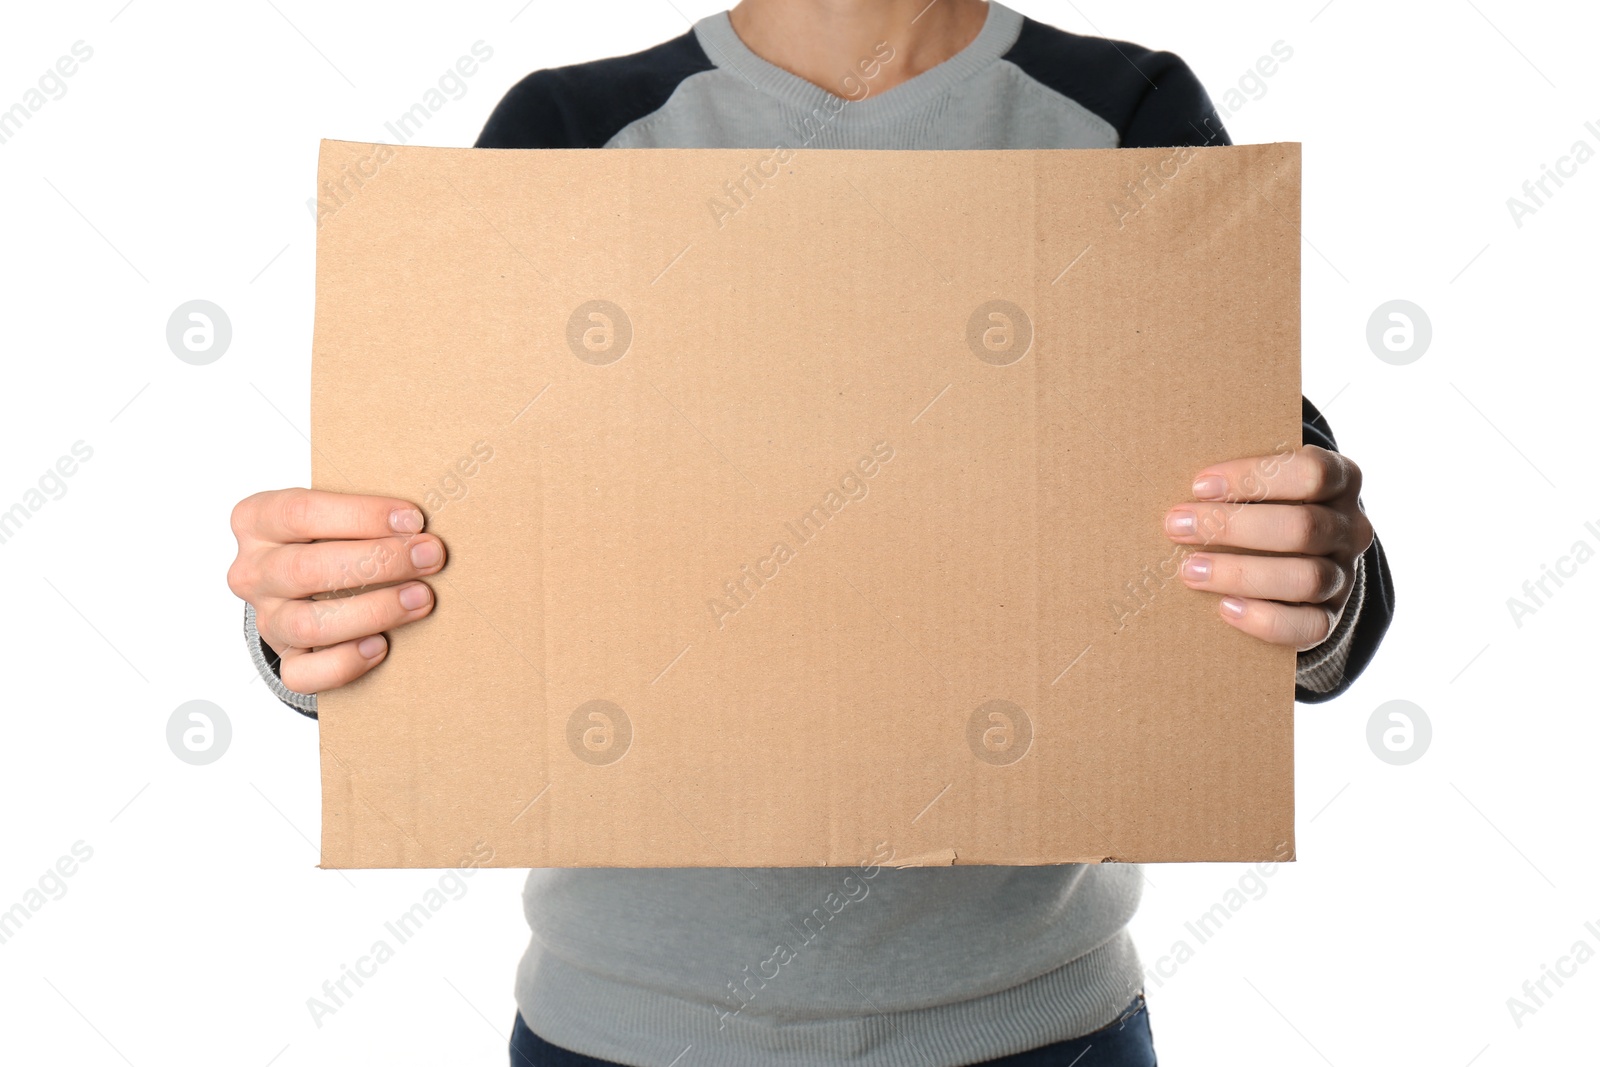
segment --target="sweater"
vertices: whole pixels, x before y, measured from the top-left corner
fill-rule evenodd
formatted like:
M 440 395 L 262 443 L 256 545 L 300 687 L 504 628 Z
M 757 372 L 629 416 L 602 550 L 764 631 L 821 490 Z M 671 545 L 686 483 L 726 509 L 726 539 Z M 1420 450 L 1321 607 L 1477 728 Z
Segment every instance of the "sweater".
M 892 868 L 865 856 L 860 867 L 808 869 L 535 869 L 527 880 L 523 905 L 532 936 L 515 978 L 515 998 L 526 1025 L 546 1040 L 583 1054 L 636 1067 L 819 1067 L 950 1067 L 992 1059 L 1089 1033 L 1113 1021 L 1144 986 L 1140 960 L 1127 930 L 1144 880 L 1137 864 Z M 883 41 L 829 92 L 761 58 L 740 41 L 725 11 L 702 19 L 683 35 L 635 54 L 533 72 L 513 87 L 490 115 L 475 148 L 1011 149 L 1229 145 L 1220 115 L 1191 71 L 1176 56 L 1128 43 L 1066 33 L 992 1 L 979 35 L 955 56 L 887 90 L 875 91 L 871 79 L 896 57 L 895 41 Z M 1392 584 L 1382 547 L 1376 541 L 1357 563 L 1355 590 L 1334 633 L 1297 660 L 1296 699 L 1317 703 L 1343 692 L 1371 659 L 1393 612 Z M 277 656 L 258 637 L 248 604 L 245 635 L 256 665 L 281 700 L 314 717 L 315 696 L 289 692 L 277 677 Z M 1335 450 L 1332 430 L 1308 400 L 1303 402 L 1303 441 Z

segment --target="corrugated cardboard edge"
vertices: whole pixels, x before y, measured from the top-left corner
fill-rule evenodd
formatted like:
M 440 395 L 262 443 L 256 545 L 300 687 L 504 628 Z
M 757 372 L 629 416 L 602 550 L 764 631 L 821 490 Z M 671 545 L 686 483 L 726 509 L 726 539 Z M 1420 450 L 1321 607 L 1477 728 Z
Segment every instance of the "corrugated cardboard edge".
M 955 847 L 945 847 L 906 856 L 884 865 L 898 868 L 971 865 L 974 860 L 959 856 Z M 1113 855 L 1095 855 L 1081 858 L 1031 858 L 1008 860 L 1007 865 L 1040 865 L 1070 863 L 1133 862 L 1151 862 L 1143 859 L 1120 859 Z M 340 766 L 343 804 L 347 809 L 356 807 L 355 801 L 360 799 L 365 807 L 372 808 L 356 791 L 355 779 L 348 768 L 331 753 L 327 753 Z M 330 856 L 328 828 L 325 821 L 323 829 L 323 863 L 318 864 L 325 869 L 367 869 L 376 865 L 368 863 L 357 865 L 339 862 L 339 856 Z M 390 820 L 384 819 L 394 829 L 407 838 L 412 836 Z M 387 869 L 411 869 L 409 865 L 381 865 Z M 1298 145 L 1295 145 L 1294 161 L 1297 168 L 1299 160 Z M 1297 226 L 1299 217 L 1298 202 L 1293 213 Z M 1276 183 L 1268 184 L 1268 190 L 1276 189 Z M 1298 444 L 1299 422 L 1295 425 Z M 803 866 L 799 864 L 784 864 L 783 866 Z M 835 865 L 824 860 L 822 865 Z M 1238 860 L 1234 862 L 1249 862 L 1249 860 Z M 847 861 L 837 865 L 847 866 Z M 1292 715 L 1292 701 L 1289 706 Z M 340 807 L 336 803 L 334 811 Z
M 952 866 L 961 865 L 956 848 L 945 848 L 883 862 L 881 866 L 898 869 L 924 867 Z M 1104 856 L 1097 855 L 1078 858 L 1025 859 L 1016 861 L 1015 865 L 1027 866 L 1093 864 L 1105 864 L 1129 862 L 1110 855 Z M 1294 860 L 1292 853 L 1279 861 L 1285 862 Z
M 946 866 L 955 866 L 958 861 L 956 850 L 952 847 L 905 857 L 896 857 L 893 862 L 885 861 L 882 865 L 887 867 L 900 868 Z

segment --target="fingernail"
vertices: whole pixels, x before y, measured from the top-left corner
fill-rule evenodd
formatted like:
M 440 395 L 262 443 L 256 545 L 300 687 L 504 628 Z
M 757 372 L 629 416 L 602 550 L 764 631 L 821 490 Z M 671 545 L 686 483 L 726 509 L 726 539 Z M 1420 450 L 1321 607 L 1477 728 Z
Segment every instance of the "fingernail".
M 1193 495 L 1199 500 L 1210 500 L 1219 499 L 1224 495 L 1226 488 L 1226 483 L 1223 477 L 1216 475 L 1206 475 L 1196 479 L 1192 486 Z
M 1246 606 L 1243 600 L 1233 597 L 1224 597 L 1220 602 L 1219 608 L 1223 614 L 1232 618 L 1242 618 L 1246 610 Z
M 394 509 L 389 516 L 389 523 L 393 531 L 400 533 L 412 533 L 422 530 L 423 520 L 421 513 L 415 509 L 410 508 Z
M 357 647 L 359 654 L 366 659 L 374 659 L 381 655 L 386 647 L 386 641 L 382 635 L 372 635 L 360 641 Z
M 1194 513 L 1190 511 L 1173 511 L 1167 516 L 1165 525 L 1168 533 L 1174 536 L 1192 536 L 1196 530 L 1196 518 Z
M 424 607 L 429 602 L 430 596 L 428 587 L 421 582 L 409 584 L 401 588 L 399 595 L 399 601 L 406 610 L 414 610 Z
M 1185 560 L 1182 566 L 1182 572 L 1185 579 L 1198 582 L 1203 582 L 1209 580 L 1212 568 L 1209 558 L 1198 555 L 1192 555 Z
M 437 565 L 442 557 L 439 544 L 431 540 L 418 542 L 410 548 L 410 557 L 414 566 L 419 569 L 426 569 Z

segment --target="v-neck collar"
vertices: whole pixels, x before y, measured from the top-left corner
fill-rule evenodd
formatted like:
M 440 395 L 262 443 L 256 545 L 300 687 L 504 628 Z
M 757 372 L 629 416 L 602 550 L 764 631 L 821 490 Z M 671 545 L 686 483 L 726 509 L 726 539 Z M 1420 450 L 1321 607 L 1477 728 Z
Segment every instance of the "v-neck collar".
M 900 117 L 949 91 L 953 86 L 1001 58 L 1018 39 L 1023 19 L 1021 14 L 995 0 L 989 0 L 984 24 L 974 39 L 948 59 L 902 83 L 853 101 L 818 86 L 760 57 L 745 44 L 734 29 L 727 11 L 704 17 L 692 27 L 704 51 L 719 68 L 731 71 L 761 91 L 803 111 L 838 112 L 838 119 L 863 122 Z

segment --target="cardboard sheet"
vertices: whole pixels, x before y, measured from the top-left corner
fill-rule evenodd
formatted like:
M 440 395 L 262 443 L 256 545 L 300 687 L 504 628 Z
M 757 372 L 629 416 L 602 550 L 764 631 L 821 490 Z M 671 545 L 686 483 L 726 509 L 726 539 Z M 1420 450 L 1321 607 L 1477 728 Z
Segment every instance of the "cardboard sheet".
M 413 499 L 450 550 L 431 617 L 392 633 L 389 660 L 363 680 L 320 696 L 324 867 L 447 867 L 485 850 L 502 866 L 844 866 L 893 850 L 892 865 L 1285 859 L 1293 853 L 1292 714 L 1294 652 L 1247 638 L 1217 618 L 1215 597 L 1183 588 L 1161 518 L 1207 462 L 1284 452 L 1299 445 L 1299 145 L 1096 151 L 471 150 L 326 142 L 321 147 L 312 426 L 314 487 Z

